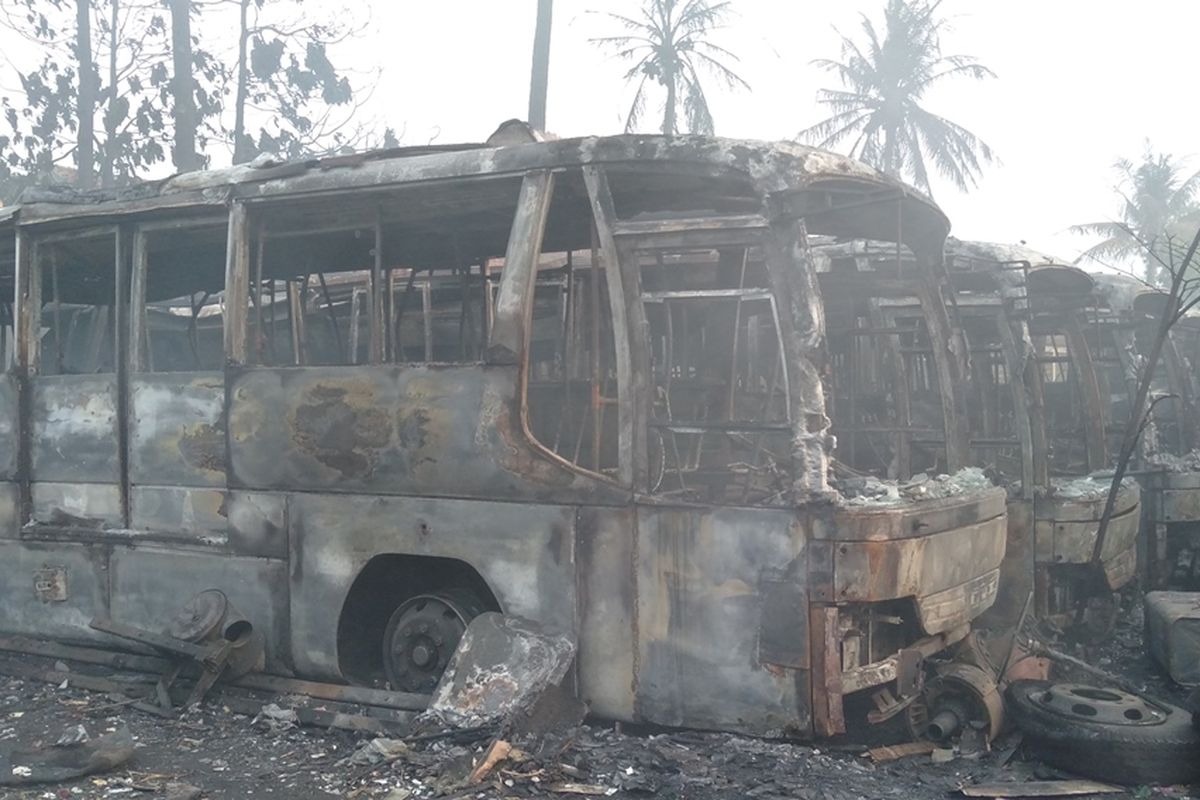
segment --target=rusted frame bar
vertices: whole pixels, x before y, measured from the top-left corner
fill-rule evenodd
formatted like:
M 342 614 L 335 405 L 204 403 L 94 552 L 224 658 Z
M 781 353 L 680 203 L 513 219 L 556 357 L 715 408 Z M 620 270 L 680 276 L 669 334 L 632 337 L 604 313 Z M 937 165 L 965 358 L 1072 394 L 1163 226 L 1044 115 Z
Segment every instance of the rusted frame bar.
M 247 206 L 243 203 L 235 202 L 230 209 L 228 228 L 225 291 L 224 296 L 225 307 L 223 336 L 225 357 L 228 364 L 243 365 L 247 364 L 247 323 L 251 252 L 250 225 Z
M 387 358 L 387 336 L 385 330 L 385 310 L 383 293 L 385 285 L 382 223 L 382 209 L 377 204 L 374 219 L 374 250 L 370 281 L 369 348 L 369 364 L 383 364 Z
M 1044 480 L 1037 472 L 1033 414 L 1030 397 L 1025 384 L 1023 366 L 1014 333 L 1005 313 L 998 310 L 994 319 L 1000 342 L 1013 404 L 1013 423 L 1016 427 L 1022 455 L 1022 497 L 1028 500 L 1034 497 L 1035 486 L 1043 484 Z
M 523 182 L 518 199 L 517 210 L 505 257 L 505 264 L 495 304 L 494 319 L 488 346 L 488 362 L 502 364 L 515 364 L 524 362 L 525 347 L 529 339 L 532 316 L 533 294 L 535 290 L 537 261 L 545 228 L 554 184 L 553 174 L 549 169 L 528 173 Z
M 308 363 L 305 321 L 306 310 L 305 306 L 307 291 L 307 278 L 299 280 L 287 279 L 287 288 L 290 326 L 293 350 L 293 366 L 304 366 Z
M 846 731 L 842 697 L 842 668 L 838 635 L 838 608 L 829 606 L 811 606 L 810 611 L 810 626 L 813 649 L 812 702 L 814 731 L 819 736 L 826 737 L 840 734 Z
M 946 306 L 941 300 L 940 293 L 931 280 L 922 280 L 917 290 L 931 343 L 934 349 L 934 364 L 939 378 L 939 392 L 942 398 L 946 444 L 947 471 L 953 472 L 970 465 L 969 432 L 965 411 L 965 398 L 961 390 L 961 383 L 965 378 L 965 345 L 960 334 L 951 326 Z
M 1107 451 L 1105 431 L 1108 416 L 1103 403 L 1092 353 L 1077 316 L 1067 313 L 1063 322 L 1063 331 L 1076 373 L 1076 377 L 1085 405 L 1085 426 L 1087 465 L 1089 472 L 1103 468 L 1107 463 Z
M 905 354 L 896 334 L 903 332 L 919 333 L 919 325 L 906 330 L 898 326 L 894 310 L 887 311 L 874 299 L 871 303 L 872 314 L 880 323 L 872 322 L 872 328 L 885 331 L 879 338 L 883 347 L 888 351 L 895 391 L 897 423 L 895 441 L 898 479 L 907 480 L 912 476 L 912 434 L 918 430 L 912 427 L 912 410 L 911 389 Z M 854 426 L 862 431 L 866 429 L 862 426 Z M 852 339 L 852 344 L 856 343 L 857 339 Z
M 16 228 L 16 242 L 13 307 L 16 316 L 14 326 L 14 349 L 15 369 L 18 382 L 17 475 L 20 495 L 18 521 L 19 531 L 32 517 L 31 483 L 33 478 L 32 461 L 32 390 L 38 367 L 40 342 L 41 277 L 35 241 L 29 232 Z
M 429 277 L 422 283 L 421 288 L 423 340 L 424 360 L 427 364 L 433 361 L 433 353 L 432 282 L 433 277 L 431 269 Z
M 131 420 L 130 364 L 128 358 L 131 331 L 129 323 L 130 301 L 130 277 L 133 247 L 136 236 L 129 225 L 116 228 L 114 246 L 114 276 L 115 296 L 113 310 L 113 356 L 117 387 L 116 404 L 118 471 L 121 515 L 125 529 L 131 528 L 130 489 L 130 448 L 129 444 Z

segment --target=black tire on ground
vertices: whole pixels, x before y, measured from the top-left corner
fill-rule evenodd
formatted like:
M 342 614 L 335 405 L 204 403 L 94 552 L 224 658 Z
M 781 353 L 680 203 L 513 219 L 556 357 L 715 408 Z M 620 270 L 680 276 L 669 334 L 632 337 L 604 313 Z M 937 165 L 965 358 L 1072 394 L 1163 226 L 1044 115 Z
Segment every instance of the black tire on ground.
M 1010 718 L 1024 735 L 1030 753 L 1052 766 L 1099 780 L 1126 785 L 1161 784 L 1186 784 L 1200 780 L 1200 732 L 1193 727 L 1188 713 L 1183 709 L 1153 702 L 1117 690 L 1095 687 L 1071 687 L 1047 681 L 1021 680 L 1009 685 L 1007 695 Z M 1090 719 L 1083 713 L 1063 714 L 1061 705 L 1051 706 L 1047 699 L 1056 693 L 1082 690 L 1093 694 L 1101 705 L 1111 700 L 1115 704 L 1140 702 L 1154 712 L 1151 717 L 1127 723 L 1103 719 Z M 1085 692 L 1080 706 L 1085 709 L 1090 706 Z

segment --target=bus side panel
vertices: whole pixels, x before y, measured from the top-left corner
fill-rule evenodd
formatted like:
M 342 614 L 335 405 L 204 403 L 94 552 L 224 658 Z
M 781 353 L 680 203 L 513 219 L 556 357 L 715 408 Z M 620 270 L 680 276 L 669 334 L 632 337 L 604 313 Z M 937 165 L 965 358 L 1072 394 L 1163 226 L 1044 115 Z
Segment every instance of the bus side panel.
M 649 722 L 673 726 L 732 730 L 761 735 L 787 731 L 802 733 L 810 731 L 809 684 L 810 668 L 807 644 L 807 570 L 803 532 L 793 513 L 760 509 L 722 508 L 714 510 L 638 507 L 637 593 L 637 627 L 639 651 L 636 693 L 639 716 Z M 769 637 L 774 651 L 792 650 L 791 666 L 764 663 L 760 645 Z M 779 616 L 793 617 L 794 638 L 785 649 L 780 632 L 790 621 Z M 776 602 L 782 587 L 792 602 Z
M 33 378 L 32 435 L 33 516 L 37 523 L 59 526 L 93 527 L 122 525 L 116 377 L 111 375 L 53 375 Z
M 636 609 L 634 570 L 636 551 L 636 514 L 632 508 L 592 508 L 580 509 L 577 539 L 577 567 L 579 599 L 579 642 L 578 661 L 579 695 L 594 713 L 607 718 L 631 721 L 635 719 L 634 684 L 635 655 L 634 625 Z
M 626 502 L 629 492 L 604 481 L 584 476 L 534 451 L 521 430 L 516 411 L 516 369 L 474 366 L 409 366 L 255 368 L 231 373 L 229 418 L 230 486 L 258 490 L 358 492 L 372 494 L 467 497 L 540 502 Z
M 475 501 L 295 493 L 289 497 L 291 552 L 291 634 L 295 669 L 306 675 L 332 679 L 341 678 L 336 647 L 339 618 L 348 592 L 363 567 L 377 555 L 393 554 L 457 559 L 473 567 L 484 578 L 505 613 L 520 615 L 541 622 L 548 630 L 574 633 L 576 619 L 574 529 L 574 509 L 568 507 Z
M 287 610 L 287 564 L 279 560 L 239 557 L 217 552 L 210 553 L 141 545 L 133 548 L 115 547 L 111 557 L 112 617 L 117 621 L 154 631 L 161 631 L 188 599 L 206 589 L 220 589 L 230 601 L 265 637 L 268 670 L 286 672 Z
M 91 630 L 88 625 L 92 618 L 107 611 L 108 568 L 108 548 L 104 545 L 0 541 L 0 627 L 5 633 L 85 642 L 107 640 L 107 636 Z
M 17 470 L 16 458 L 18 438 L 17 434 L 18 418 L 18 389 L 16 376 L 11 373 L 2 373 L 0 377 L 0 479 L 14 479 Z

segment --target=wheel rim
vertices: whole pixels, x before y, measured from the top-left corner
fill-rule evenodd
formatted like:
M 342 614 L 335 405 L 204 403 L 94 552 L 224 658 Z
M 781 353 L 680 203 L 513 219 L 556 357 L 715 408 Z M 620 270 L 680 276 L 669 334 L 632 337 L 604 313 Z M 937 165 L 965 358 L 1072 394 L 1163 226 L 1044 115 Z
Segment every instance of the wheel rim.
M 1140 697 L 1114 689 L 1064 683 L 1034 688 L 1029 691 L 1029 700 L 1038 706 L 1056 715 L 1072 721 L 1125 726 L 1143 726 L 1160 724 L 1166 720 L 1167 714 L 1161 709 Z
M 406 601 L 397 608 L 386 626 L 383 645 L 383 657 L 386 676 L 394 689 L 415 693 L 429 693 L 436 686 L 470 621 L 482 611 L 482 605 L 472 593 L 464 591 L 449 591 L 442 593 L 419 595 Z

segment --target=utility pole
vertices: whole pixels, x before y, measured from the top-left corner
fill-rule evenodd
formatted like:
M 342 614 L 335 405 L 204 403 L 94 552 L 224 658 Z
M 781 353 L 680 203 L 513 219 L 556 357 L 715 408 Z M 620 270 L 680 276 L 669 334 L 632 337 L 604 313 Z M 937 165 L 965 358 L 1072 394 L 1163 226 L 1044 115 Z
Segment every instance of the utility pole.
M 553 0 L 537 0 L 537 17 L 533 51 L 528 120 L 529 126 L 544 132 L 546 125 L 546 114 Z

